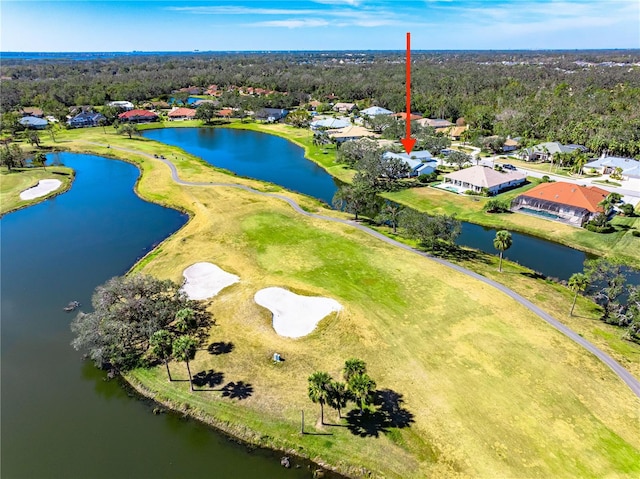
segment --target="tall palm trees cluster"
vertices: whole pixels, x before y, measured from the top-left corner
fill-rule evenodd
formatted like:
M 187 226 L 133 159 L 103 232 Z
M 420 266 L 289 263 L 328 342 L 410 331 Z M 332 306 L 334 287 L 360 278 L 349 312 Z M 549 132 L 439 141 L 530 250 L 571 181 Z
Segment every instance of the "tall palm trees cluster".
M 324 405 L 326 404 L 337 411 L 341 419 L 341 411 L 351 401 L 356 402 L 362 414 L 365 408 L 372 403 L 374 392 L 376 388 L 376 382 L 366 373 L 366 363 L 360 359 L 352 358 L 346 361 L 342 373 L 345 382 L 336 381 L 326 372 L 315 371 L 308 379 L 309 384 L 308 391 L 309 397 L 313 403 L 320 404 L 321 424 L 325 424 L 324 419 Z

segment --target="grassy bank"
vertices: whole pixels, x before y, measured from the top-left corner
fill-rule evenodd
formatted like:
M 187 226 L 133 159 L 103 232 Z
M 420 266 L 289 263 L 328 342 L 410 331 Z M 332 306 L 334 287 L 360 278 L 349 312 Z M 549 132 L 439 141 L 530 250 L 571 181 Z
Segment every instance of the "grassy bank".
M 271 187 L 222 173 L 178 149 L 142 139 L 131 140 L 95 130 L 60 137 L 60 147 L 122 158 L 137 163 L 143 173 L 136 189 L 144 198 L 190 211 L 192 220 L 137 267 L 139 271 L 180 281 L 183 269 L 196 261 L 209 261 L 242 278 L 209 304 L 217 322 L 208 343 L 230 343 L 227 354 L 211 354 L 204 347 L 192 362 L 192 371 L 210 379 L 210 385 L 192 394 L 185 382 L 168 383 L 164 368 L 134 371 L 131 376 L 152 395 L 256 443 L 290 450 L 356 475 L 398 477 L 631 477 L 640 473 L 640 415 L 637 399 L 609 369 L 514 301 L 482 283 L 410 253 L 385 244 L 351 227 L 302 217 L 279 200 L 224 187 L 182 187 L 171 181 L 168 168 L 158 160 L 117 150 L 113 146 L 166 156 L 176 162 L 182 179 L 193 181 L 224 181 Z M 326 419 L 337 426 L 317 425 L 318 408 L 307 399 L 307 378 L 314 370 L 325 370 L 338 377 L 344 360 L 353 356 L 365 359 L 379 389 L 397 392 L 395 428 L 380 418 L 364 422 L 355 415 L 350 423 L 330 411 Z M 267 286 L 283 286 L 302 294 L 328 296 L 341 302 L 345 311 L 325 319 L 311 335 L 297 340 L 282 338 L 273 331 L 269 314 L 253 302 L 255 291 Z M 568 291 L 509 269 L 501 278 L 547 308 L 557 308 L 558 318 L 565 320 L 571 297 Z M 494 258 L 482 256 L 472 262 L 496 277 Z M 286 192 L 310 209 L 321 211 L 317 202 Z M 170 364 L 176 379 L 187 378 L 183 363 Z M 299 435 L 300 409 L 307 416 L 307 435 Z M 577 306 L 580 317 L 594 312 L 586 300 Z M 269 359 L 278 351 L 286 361 L 276 365 Z M 223 396 L 222 385 L 234 383 L 233 394 Z M 589 329 L 601 324 L 582 319 Z M 96 146 L 106 140 L 113 148 Z
M 24 208 L 43 201 L 47 199 L 65 192 L 70 188 L 74 177 L 74 172 L 70 168 L 57 166 L 50 166 L 45 169 L 41 168 L 17 168 L 10 171 L 4 168 L 0 169 L 0 216 L 19 209 Z M 19 195 L 23 191 L 37 185 L 39 181 L 45 179 L 59 179 L 62 183 L 61 187 L 54 191 L 44 196 L 30 200 L 22 200 Z
M 618 228 L 614 234 L 600 234 L 528 215 L 510 213 L 490 214 L 484 212 L 483 208 L 488 199 L 481 197 L 465 197 L 425 186 L 384 194 L 389 199 L 423 212 L 453 214 L 459 219 L 484 226 L 509 230 L 529 234 L 601 256 L 621 259 L 631 266 L 640 268 L 640 238 L 632 235 L 632 231 L 640 231 L 640 216 L 633 218 L 615 217 L 612 223 Z M 306 157 L 322 166 L 333 176 L 344 182 L 350 182 L 356 172 L 335 162 L 335 145 L 329 145 L 324 147 L 313 145 L 313 134 L 308 130 L 295 128 L 282 124 L 271 125 L 267 124 L 234 122 L 225 127 L 271 133 L 288 139 L 304 148 Z M 527 186 L 498 195 L 499 199 L 509 200 L 536 185 L 532 183 Z

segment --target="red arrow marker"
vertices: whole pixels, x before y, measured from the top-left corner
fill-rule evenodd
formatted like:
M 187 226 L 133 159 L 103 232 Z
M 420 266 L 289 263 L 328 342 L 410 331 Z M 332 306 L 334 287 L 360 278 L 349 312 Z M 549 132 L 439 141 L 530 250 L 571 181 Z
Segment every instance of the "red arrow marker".
M 400 140 L 405 149 L 406 153 L 410 154 L 417 140 L 411 138 L 411 112 L 410 83 L 411 68 L 410 53 L 410 33 L 407 31 L 406 38 L 406 50 L 407 48 L 406 57 L 406 137 Z

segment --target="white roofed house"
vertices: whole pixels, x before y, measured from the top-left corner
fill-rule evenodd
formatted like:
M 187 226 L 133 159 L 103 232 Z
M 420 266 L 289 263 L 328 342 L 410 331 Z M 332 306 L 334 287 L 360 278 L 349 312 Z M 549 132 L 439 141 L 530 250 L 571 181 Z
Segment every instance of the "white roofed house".
M 545 142 L 524 150 L 522 150 L 522 156 L 527 161 L 551 161 L 556 154 L 561 153 L 571 153 L 577 150 L 586 151 L 587 149 L 581 145 L 564 145 L 558 142 Z
M 373 106 L 371 107 L 370 107 L 360 111 L 360 114 L 363 115 L 369 116 L 369 117 L 381 115 L 388 115 L 393 114 L 393 112 L 384 108 L 377 106 Z
M 601 174 L 608 174 L 615 173 L 618 168 L 623 178 L 640 178 L 640 160 L 629 158 L 602 155 L 601 157 L 584 165 L 582 169 L 583 172 L 587 172 L 591 170 L 596 170 Z
M 134 105 L 132 102 L 128 101 L 112 101 L 108 103 L 108 106 L 115 107 L 125 111 L 133 110 L 134 109 Z
M 432 173 L 436 170 L 437 162 L 428 151 L 414 151 L 410 154 L 404 153 L 400 153 L 386 152 L 382 157 L 386 159 L 393 158 L 399 159 L 410 167 L 409 177 L 414 177 L 419 175 Z
M 494 195 L 505 189 L 510 188 L 524 184 L 526 180 L 526 175 L 518 171 L 497 171 L 492 168 L 484 166 L 475 166 L 447 174 L 443 176 L 445 186 L 451 185 L 459 192 L 464 192 L 469 190 L 475 193 L 481 193 L 486 190 L 490 195 Z

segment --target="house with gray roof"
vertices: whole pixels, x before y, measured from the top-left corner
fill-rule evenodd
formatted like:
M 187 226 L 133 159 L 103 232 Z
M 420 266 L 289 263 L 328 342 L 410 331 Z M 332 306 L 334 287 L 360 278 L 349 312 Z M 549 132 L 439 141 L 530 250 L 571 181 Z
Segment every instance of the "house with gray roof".
M 570 145 L 564 145 L 558 142 L 545 142 L 524 150 L 522 152 L 523 158 L 527 161 L 551 161 L 554 155 L 561 153 L 571 153 L 578 149 L 582 151 L 587 151 L 585 146 L 572 144 Z
M 437 161 L 432 157 L 431 153 L 425 150 L 426 151 L 414 151 L 410 154 L 404 153 L 398 153 L 388 152 L 384 153 L 383 158 L 387 159 L 394 158 L 399 159 L 409 166 L 410 170 L 409 177 L 413 177 L 425 174 L 433 173 L 436 169 L 437 165 Z
M 518 171 L 497 171 L 490 167 L 478 165 L 450 173 L 443 176 L 445 186 L 451 186 L 459 192 L 470 190 L 476 193 L 482 193 L 484 189 L 488 190 L 489 194 L 494 195 L 505 189 L 515 187 L 524 184 L 526 180 L 526 175 Z
M 43 129 L 48 125 L 48 121 L 46 119 L 40 118 L 33 116 L 25 116 L 18 121 L 23 126 L 28 129 L 34 129 L 38 130 Z
M 255 116 L 256 119 L 266 121 L 270 123 L 278 122 L 284 118 L 288 115 L 288 110 L 284 109 L 268 108 L 263 108 L 257 112 Z
M 78 128 L 99 126 L 102 120 L 106 122 L 106 117 L 100 113 L 90 112 L 82 112 L 76 115 L 69 120 L 68 121 L 69 126 L 73 128 Z
M 617 168 L 621 168 L 621 176 L 629 178 L 640 178 L 640 160 L 629 158 L 602 155 L 601 157 L 594 161 L 585 164 L 582 169 L 583 173 L 593 170 L 597 170 L 602 174 L 610 174 L 615 172 Z

